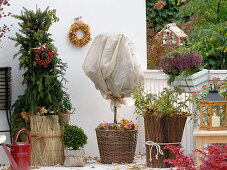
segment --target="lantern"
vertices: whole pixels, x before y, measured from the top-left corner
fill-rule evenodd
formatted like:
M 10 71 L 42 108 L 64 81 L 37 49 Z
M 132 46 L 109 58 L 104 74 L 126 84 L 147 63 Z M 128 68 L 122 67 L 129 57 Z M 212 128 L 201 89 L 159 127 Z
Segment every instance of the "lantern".
M 227 130 L 227 100 L 223 100 L 225 99 L 221 96 L 219 94 L 217 90 L 211 90 L 205 98 L 201 101 L 200 102 L 200 129 L 205 130 Z

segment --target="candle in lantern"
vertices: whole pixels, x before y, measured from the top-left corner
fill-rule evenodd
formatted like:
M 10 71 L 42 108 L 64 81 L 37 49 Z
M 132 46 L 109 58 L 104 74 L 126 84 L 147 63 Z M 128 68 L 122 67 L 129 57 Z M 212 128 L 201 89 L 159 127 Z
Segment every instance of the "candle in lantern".
M 215 115 L 213 116 L 212 117 L 212 126 L 215 127 L 220 127 L 220 116 Z

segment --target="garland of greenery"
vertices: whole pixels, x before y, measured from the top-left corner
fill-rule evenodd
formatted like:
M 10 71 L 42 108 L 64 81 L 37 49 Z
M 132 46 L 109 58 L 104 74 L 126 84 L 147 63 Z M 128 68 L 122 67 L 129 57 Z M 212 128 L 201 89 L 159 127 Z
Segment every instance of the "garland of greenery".
M 20 15 L 13 16 L 21 21 L 19 24 L 20 28 L 20 33 L 16 33 L 16 38 L 10 38 L 16 42 L 16 46 L 20 45 L 19 52 L 15 56 L 19 56 L 20 66 L 24 71 L 22 84 L 27 86 L 26 87 L 24 94 L 18 97 L 16 101 L 13 106 L 12 127 L 12 136 L 16 133 L 18 129 L 23 128 L 30 129 L 29 118 L 30 115 L 39 115 L 41 112 L 43 116 L 55 115 L 59 115 L 60 122 L 64 121 L 60 118 L 63 118 L 62 113 L 66 113 L 71 111 L 72 107 L 69 99 L 69 95 L 63 90 L 63 81 L 66 82 L 64 75 L 67 67 L 65 63 L 63 63 L 61 59 L 57 57 L 57 50 L 53 44 L 53 39 L 50 38 L 51 34 L 48 31 L 53 22 L 57 22 L 56 11 L 47 9 L 43 11 L 36 9 L 36 11 L 28 10 L 24 8 Z M 50 62 L 41 68 L 40 65 L 35 59 L 40 52 L 45 51 L 46 53 L 48 48 L 48 53 L 53 56 Z M 39 52 L 35 51 L 34 48 L 39 47 L 41 44 L 45 44 L 46 49 L 42 48 L 39 49 Z
M 69 34 L 69 40 L 75 45 L 81 47 L 85 46 L 90 40 L 91 42 L 91 37 L 90 30 L 89 26 L 80 20 L 81 17 L 75 19 L 75 23 L 71 25 L 70 31 Z M 84 36 L 82 38 L 78 38 L 76 34 L 78 30 L 82 30 L 84 32 Z

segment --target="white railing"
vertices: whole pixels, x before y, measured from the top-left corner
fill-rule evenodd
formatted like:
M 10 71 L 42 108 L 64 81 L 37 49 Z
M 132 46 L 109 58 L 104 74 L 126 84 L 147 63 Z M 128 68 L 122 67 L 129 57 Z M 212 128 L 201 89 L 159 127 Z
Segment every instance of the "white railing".
M 155 94 L 159 93 L 163 88 L 168 87 L 169 87 L 167 83 L 167 77 L 164 73 L 159 70 L 146 70 L 145 72 L 144 70 L 145 82 L 145 90 Z M 182 144 L 187 153 L 192 153 L 192 152 L 195 148 L 194 149 L 193 130 L 193 120 L 189 117 L 186 124 L 182 140 Z M 209 73 L 209 79 L 211 79 L 214 77 L 218 77 L 222 80 L 227 77 L 227 70 L 210 70 Z M 142 127 L 141 129 L 140 136 L 141 134 L 140 140 L 142 140 L 141 143 L 144 143 L 144 132 Z M 191 112 L 193 112 L 193 105 L 190 103 L 188 103 L 188 104 L 190 108 Z M 186 93 L 181 96 L 182 100 L 184 100 L 185 96 L 191 94 Z M 143 144 L 140 149 L 141 152 L 144 152 L 145 148 L 145 147 Z M 141 127 L 143 126 L 143 122 L 141 119 L 140 121 L 140 125 Z

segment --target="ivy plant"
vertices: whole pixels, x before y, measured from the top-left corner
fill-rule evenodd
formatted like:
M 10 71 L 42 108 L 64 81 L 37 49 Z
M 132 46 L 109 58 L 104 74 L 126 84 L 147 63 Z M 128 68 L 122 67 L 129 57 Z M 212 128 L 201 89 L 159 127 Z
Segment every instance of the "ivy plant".
M 186 16 L 183 17 L 179 15 L 178 14 L 180 8 L 184 3 L 183 4 L 182 0 L 164 0 L 160 1 L 154 0 L 147 0 L 146 3 L 146 10 L 147 24 L 148 28 L 153 28 L 155 33 L 156 33 L 162 29 L 165 25 L 173 22 L 180 23 L 187 21 L 189 18 L 190 17 Z
M 169 52 L 174 50 L 170 47 L 164 47 L 163 49 L 162 42 L 159 38 L 155 38 L 155 36 L 166 24 L 173 23 L 173 22 L 179 24 L 183 23 L 189 20 L 189 16 L 185 15 L 183 16 L 179 15 L 179 13 L 180 7 L 184 5 L 185 1 L 186 0 L 147 0 L 146 3 L 146 10 L 147 32 L 147 48 L 148 68 L 151 69 L 158 69 L 157 67 L 160 59 L 164 56 Z

